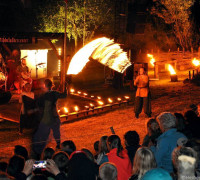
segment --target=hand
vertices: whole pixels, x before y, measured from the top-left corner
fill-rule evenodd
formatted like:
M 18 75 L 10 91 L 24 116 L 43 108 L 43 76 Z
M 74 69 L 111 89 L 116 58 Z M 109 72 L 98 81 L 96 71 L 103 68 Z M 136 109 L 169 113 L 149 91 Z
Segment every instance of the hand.
M 51 159 L 48 159 L 47 161 L 46 170 L 51 173 L 55 175 L 55 176 L 60 173 L 60 171 L 57 166 L 55 162 Z
M 28 159 L 25 163 L 25 164 L 24 168 L 22 172 L 27 176 L 32 173 L 33 167 L 33 163 L 34 165 L 35 160 L 31 159 L 29 161 Z

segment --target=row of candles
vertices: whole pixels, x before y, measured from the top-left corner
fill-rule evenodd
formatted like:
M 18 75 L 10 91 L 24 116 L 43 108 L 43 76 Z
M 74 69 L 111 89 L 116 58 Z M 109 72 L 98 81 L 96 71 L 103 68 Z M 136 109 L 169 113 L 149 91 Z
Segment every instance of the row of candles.
M 101 107 L 105 104 L 102 100 L 103 99 L 99 96 L 96 97 L 96 99 L 94 95 L 89 96 L 87 93 L 79 91 L 75 91 L 75 89 L 70 89 L 70 94 L 78 95 L 82 97 L 95 100 Z M 86 110 L 93 109 L 95 108 L 95 105 L 93 103 L 89 103 L 91 104 L 84 106 Z M 114 101 L 114 100 L 110 98 L 107 98 L 107 100 L 108 104 L 106 105 L 110 105 L 115 102 Z M 76 106 L 78 105 L 74 106 L 74 111 L 78 113 L 80 110 L 78 106 Z M 65 114 L 69 114 L 69 111 L 67 107 L 63 107 L 63 109 L 65 113 Z M 118 97 L 117 99 L 117 103 L 121 103 L 122 102 L 122 98 Z M 129 101 L 130 97 L 128 96 L 124 96 L 124 99 L 127 101 Z M 62 110 L 58 110 L 59 113 Z

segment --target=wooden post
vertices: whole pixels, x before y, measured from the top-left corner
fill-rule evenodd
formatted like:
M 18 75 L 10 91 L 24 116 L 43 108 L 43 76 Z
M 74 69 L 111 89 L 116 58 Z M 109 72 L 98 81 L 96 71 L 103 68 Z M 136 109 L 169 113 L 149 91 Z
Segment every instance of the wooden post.
M 189 80 L 191 80 L 191 72 L 189 70 Z

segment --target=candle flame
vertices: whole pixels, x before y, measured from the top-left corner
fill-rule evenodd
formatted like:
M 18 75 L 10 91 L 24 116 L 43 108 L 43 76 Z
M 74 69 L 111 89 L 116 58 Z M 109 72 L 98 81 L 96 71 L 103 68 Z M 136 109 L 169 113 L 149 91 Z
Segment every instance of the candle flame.
M 70 89 L 70 92 L 73 93 L 76 91 L 74 89 Z
M 90 106 L 93 107 L 94 107 L 94 104 L 90 103 Z
M 101 101 L 98 101 L 99 106 L 100 105 L 101 105 L 105 104 Z
M 85 96 L 89 95 L 87 93 L 83 93 L 84 97 Z
M 97 99 L 101 99 L 101 97 L 99 96 L 97 96 Z
M 117 98 L 118 101 L 121 101 L 121 98 Z
M 171 75 L 175 75 L 176 73 L 173 67 L 171 66 L 173 65 L 168 64 L 168 69 Z
M 114 101 L 110 98 L 108 98 L 108 102 L 111 103 Z
M 92 96 L 91 94 L 91 98 L 94 98 L 93 94 Z
M 83 92 L 79 91 L 76 93 L 80 94 Z
M 125 99 L 129 99 L 131 97 L 127 96 L 124 96 Z

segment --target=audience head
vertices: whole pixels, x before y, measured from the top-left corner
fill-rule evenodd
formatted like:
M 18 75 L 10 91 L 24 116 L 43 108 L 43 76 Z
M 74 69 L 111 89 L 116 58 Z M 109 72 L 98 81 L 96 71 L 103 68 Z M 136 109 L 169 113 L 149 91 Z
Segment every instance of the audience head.
M 16 145 L 14 150 L 14 154 L 16 155 L 20 155 L 20 156 L 24 157 L 25 160 L 28 160 L 28 152 L 26 148 L 20 145 Z
M 138 146 L 140 141 L 140 139 L 138 133 L 135 131 L 129 131 L 125 133 L 124 137 L 125 141 L 125 145 L 128 146 Z
M 115 164 L 108 162 L 104 163 L 99 167 L 99 175 L 101 179 L 102 180 L 117 180 L 117 169 L 115 165 Z
M 99 142 L 101 141 L 95 141 L 94 145 L 94 149 L 97 154 L 99 151 Z
M 48 179 L 45 175 L 41 174 L 36 174 L 38 175 L 34 175 L 31 179 L 32 180 L 48 180 Z
M 145 173 L 151 169 L 156 168 L 156 161 L 154 156 L 152 152 L 149 148 L 143 147 L 141 148 L 139 148 L 136 152 L 134 159 L 133 166 L 133 174 L 137 174 L 139 178 L 140 179 Z
M 68 154 L 62 151 L 60 151 L 56 152 L 53 156 L 53 158 L 52 158 L 58 167 L 61 172 L 65 172 L 66 170 L 69 159 L 69 158 Z
M 22 156 L 16 155 L 14 155 L 14 156 L 10 158 L 9 163 L 7 169 L 7 173 L 11 176 L 16 177 L 17 174 L 23 170 L 25 162 L 25 160 Z
M 86 149 L 87 148 L 82 148 L 81 151 L 85 152 L 86 156 L 93 162 L 94 162 L 94 157 L 90 150 Z
M 159 125 L 157 121 L 155 120 L 157 119 L 149 119 L 147 123 L 147 130 L 149 135 L 153 135 L 151 134 L 159 129 Z
M 8 164 L 5 162 L 0 162 L 0 172 L 6 172 L 7 170 Z
M 108 137 L 107 142 L 108 150 L 113 150 L 111 149 L 117 148 L 117 156 L 121 157 L 120 156 L 119 154 L 123 149 L 123 148 L 121 144 L 121 140 L 120 140 L 119 136 L 115 135 L 112 135 Z
M 165 170 L 160 168 L 156 168 L 151 170 L 146 173 L 145 174 L 141 179 L 142 180 L 172 180 L 172 178 L 169 173 Z
M 27 83 L 25 84 L 23 89 L 25 90 L 23 91 L 30 92 L 31 92 L 32 86 L 30 83 Z
M 108 136 L 103 136 L 100 138 L 99 145 L 99 153 L 107 153 L 108 151 L 107 142 Z
M 176 126 L 176 118 L 172 113 L 168 112 L 164 112 L 158 115 L 160 116 L 157 117 L 161 131 L 164 132 L 172 128 L 175 128 Z
M 72 152 L 76 151 L 76 147 L 73 141 L 71 140 L 65 140 L 67 141 L 62 142 L 61 146 L 61 150 L 69 154 L 69 156 Z
M 45 79 L 44 84 L 46 89 L 47 88 L 49 91 L 51 89 L 53 84 L 51 80 L 49 79 Z
M 184 116 L 180 113 L 174 113 L 174 114 L 176 118 L 176 127 L 178 131 L 183 131 L 184 130 L 186 125 L 185 122 Z
M 48 147 L 46 148 L 45 148 L 42 154 L 41 160 L 42 159 L 43 160 L 52 159 L 52 157 L 55 152 L 53 148 Z
M 188 110 L 190 111 L 187 111 L 184 115 L 186 123 L 189 124 L 195 121 L 195 119 L 196 121 L 198 117 L 197 114 L 192 110 Z

